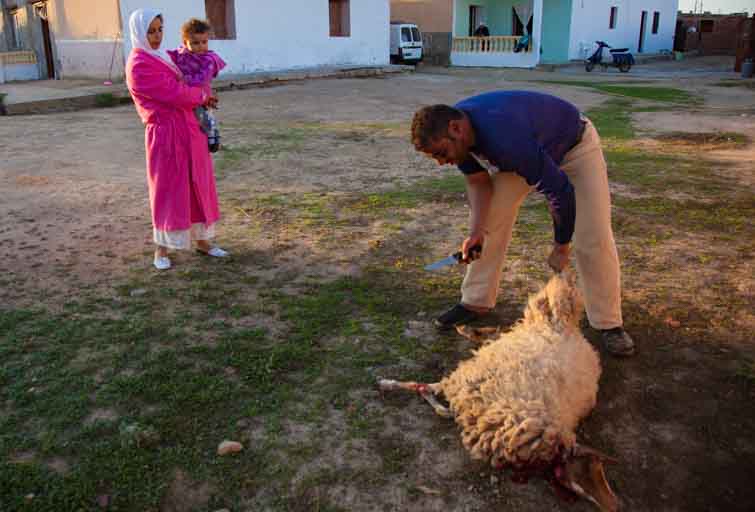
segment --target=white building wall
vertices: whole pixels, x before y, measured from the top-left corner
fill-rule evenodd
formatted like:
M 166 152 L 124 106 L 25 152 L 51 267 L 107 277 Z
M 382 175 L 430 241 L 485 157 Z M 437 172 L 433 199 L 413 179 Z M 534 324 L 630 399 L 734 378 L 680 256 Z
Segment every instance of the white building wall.
M 84 40 L 66 40 L 56 39 L 57 59 L 57 70 L 60 78 L 67 79 L 80 77 L 122 79 L 125 65 L 122 40 L 118 39 Z
M 637 54 L 639 40 L 642 10 L 647 11 L 644 41 L 643 54 L 657 53 L 663 50 L 672 50 L 678 6 L 678 0 L 573 0 L 570 38 L 569 59 L 585 59 L 585 47 L 592 53 L 595 41 L 601 40 L 616 48 L 628 48 L 633 54 Z M 617 27 L 609 30 L 610 10 L 612 6 L 618 7 Z M 652 34 L 653 12 L 660 12 L 658 34 Z
M 329 37 L 329 8 L 327 0 L 278 0 L 270 2 L 235 0 L 236 40 L 211 40 L 210 45 L 228 64 L 223 74 L 322 66 L 365 65 L 386 65 L 389 59 L 389 0 L 350 0 L 350 37 Z M 180 25 L 190 17 L 205 18 L 204 0 L 151 0 L 150 7 L 163 10 L 166 25 L 163 49 L 177 48 L 180 44 Z M 128 35 L 128 20 L 131 12 L 144 4 L 143 0 L 121 0 L 122 17 L 124 24 L 124 33 Z M 130 51 L 130 42 L 127 36 L 124 47 L 125 55 Z
M 46 3 L 46 13 L 50 28 L 52 44 L 54 49 L 56 76 L 64 79 L 81 77 L 96 78 L 122 78 L 124 66 L 120 19 L 117 0 L 98 0 L 94 3 L 90 0 L 52 0 Z

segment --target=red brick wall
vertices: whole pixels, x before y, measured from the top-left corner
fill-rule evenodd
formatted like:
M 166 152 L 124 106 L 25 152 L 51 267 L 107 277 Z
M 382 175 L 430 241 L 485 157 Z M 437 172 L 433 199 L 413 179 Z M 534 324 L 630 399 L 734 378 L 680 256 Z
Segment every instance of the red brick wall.
M 693 26 L 697 28 L 697 32 L 693 33 L 687 32 L 685 50 L 699 50 L 702 55 L 735 55 L 737 46 L 737 39 L 741 29 L 741 24 L 747 19 L 742 15 L 701 15 L 679 14 L 677 19 L 682 21 L 688 27 Z M 713 32 L 700 31 L 702 21 L 713 22 Z

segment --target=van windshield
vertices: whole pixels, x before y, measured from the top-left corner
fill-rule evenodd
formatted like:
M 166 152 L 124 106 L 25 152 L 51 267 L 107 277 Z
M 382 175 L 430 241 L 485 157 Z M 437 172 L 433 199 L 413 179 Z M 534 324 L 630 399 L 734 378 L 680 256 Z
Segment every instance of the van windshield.
M 412 31 L 413 38 L 415 42 L 421 42 L 421 36 L 419 31 L 418 28 L 414 27 L 410 30 Z
M 401 41 L 404 42 L 412 42 L 411 31 L 410 33 L 410 28 L 406 27 L 402 27 L 401 30 Z

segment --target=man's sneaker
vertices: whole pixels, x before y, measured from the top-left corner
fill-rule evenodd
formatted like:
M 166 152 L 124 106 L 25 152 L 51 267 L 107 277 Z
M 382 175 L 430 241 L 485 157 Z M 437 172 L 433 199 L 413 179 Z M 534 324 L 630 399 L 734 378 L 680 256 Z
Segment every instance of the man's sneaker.
M 622 327 L 616 327 L 616 328 L 601 330 L 602 341 L 608 352 L 617 357 L 628 357 L 634 355 L 635 351 L 635 343 Z
M 483 314 L 465 308 L 460 302 L 434 320 L 434 325 L 440 330 L 448 330 L 452 329 L 457 325 L 465 324 L 480 318 Z

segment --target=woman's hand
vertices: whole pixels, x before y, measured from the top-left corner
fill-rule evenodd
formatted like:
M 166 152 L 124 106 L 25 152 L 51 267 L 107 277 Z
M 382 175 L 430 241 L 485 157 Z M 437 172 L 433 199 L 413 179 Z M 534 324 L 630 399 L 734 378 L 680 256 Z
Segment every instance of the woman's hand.
M 211 108 L 216 109 L 219 101 L 217 96 L 213 95 L 209 95 L 206 100 L 204 104 L 205 107 Z
M 548 258 L 548 265 L 557 273 L 561 272 L 569 263 L 570 249 L 570 244 L 554 244 L 554 248 Z

